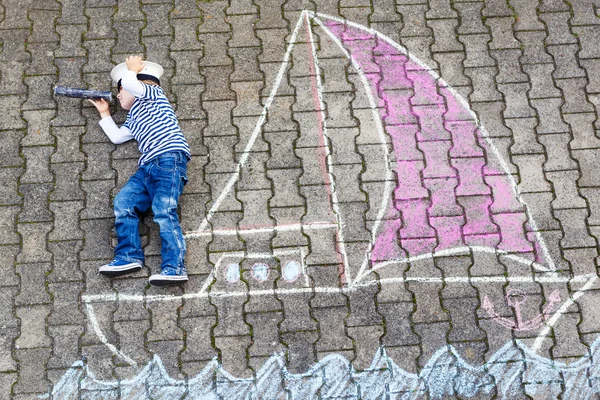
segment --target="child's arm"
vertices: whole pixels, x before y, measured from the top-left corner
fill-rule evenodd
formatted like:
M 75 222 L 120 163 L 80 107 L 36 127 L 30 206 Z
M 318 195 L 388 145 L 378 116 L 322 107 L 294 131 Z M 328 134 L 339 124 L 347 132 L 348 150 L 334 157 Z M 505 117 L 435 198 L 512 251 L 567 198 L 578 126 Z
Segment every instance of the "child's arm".
M 157 88 L 144 84 L 137 79 L 137 75 L 144 67 L 144 63 L 141 56 L 136 56 L 132 55 L 127 57 L 125 62 L 127 66 L 128 70 L 123 76 L 121 82 L 122 87 L 135 97 L 151 100 L 156 100 L 157 96 Z
M 89 100 L 96 108 L 100 114 L 101 119 L 99 124 L 112 143 L 117 144 L 123 143 L 134 138 L 130 131 L 127 127 L 118 127 L 112 118 L 110 112 L 109 104 L 103 99 L 98 100 Z

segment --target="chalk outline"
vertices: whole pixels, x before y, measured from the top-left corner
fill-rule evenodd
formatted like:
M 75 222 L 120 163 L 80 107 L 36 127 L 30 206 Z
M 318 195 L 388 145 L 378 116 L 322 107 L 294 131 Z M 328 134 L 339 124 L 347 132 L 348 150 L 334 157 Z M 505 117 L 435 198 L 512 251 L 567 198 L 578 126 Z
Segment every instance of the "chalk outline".
M 352 63 L 361 78 L 365 87 L 378 132 L 385 136 L 380 115 L 364 73 L 354 58 L 348 53 L 335 35 L 322 23 L 318 17 L 338 22 L 367 32 L 383 40 L 404 54 L 430 74 L 440 85 L 447 89 L 471 116 L 482 134 L 483 138 L 504 170 L 511 184 L 511 188 L 518 201 L 524 204 L 531 229 L 539 243 L 542 254 L 549 267 L 497 249 L 480 246 L 465 246 L 411 257 L 385 261 L 374 265 L 370 270 L 365 270 L 386 208 L 390 200 L 391 180 L 387 179 L 381 208 L 375 221 L 369 250 L 355 279 L 346 287 L 323 287 L 262 290 L 252 290 L 245 292 L 206 292 L 216 271 L 211 271 L 199 292 L 177 296 L 167 295 L 127 295 L 119 294 L 83 295 L 82 300 L 86 305 L 86 311 L 94 330 L 102 342 L 116 355 L 132 365 L 137 365 L 134 361 L 108 342 L 100 328 L 90 303 L 120 300 L 127 301 L 167 301 L 183 299 L 210 297 L 229 297 L 290 294 L 297 293 L 340 293 L 351 292 L 361 287 L 375 284 L 413 282 L 435 283 L 439 282 L 452 283 L 494 282 L 567 283 L 586 281 L 585 285 L 566 300 L 545 326 L 531 349 L 536 352 L 552 327 L 566 310 L 594 284 L 598 278 L 595 274 L 584 274 L 571 277 L 561 277 L 557 275 L 555 266 L 544 239 L 541 235 L 525 201 L 521 198 L 519 189 L 506 164 L 489 136 L 488 132 L 471 109 L 467 101 L 449 85 L 434 71 L 413 55 L 409 54 L 408 50 L 385 35 L 371 28 L 340 18 L 303 9 L 293 32 L 273 87 L 252 134 L 229 181 L 207 214 L 197 231 L 188 232 L 184 235 L 189 239 L 212 235 L 234 235 L 241 233 L 273 232 L 279 230 L 324 229 L 339 226 L 338 235 L 344 229 L 340 214 L 336 213 L 338 225 L 319 222 L 308 224 L 294 224 L 285 226 L 243 230 L 237 229 L 218 231 L 205 230 L 211 219 L 236 182 L 265 121 L 267 113 L 284 76 L 300 28 L 305 19 L 310 36 L 315 70 L 319 69 L 309 20 L 309 16 L 330 36 Z M 549 273 L 548 277 L 527 276 L 521 277 L 459 277 L 437 278 L 424 277 L 404 278 L 387 278 L 361 282 L 365 276 L 378 269 L 397 263 L 401 264 L 441 256 L 468 253 L 473 251 L 501 254 L 508 258 L 541 271 Z M 320 112 L 324 113 L 320 76 L 317 72 Z M 329 149 L 328 150 L 328 167 L 332 176 Z M 389 178 L 393 172 L 388 168 L 387 173 Z M 343 255 L 346 261 L 347 257 L 344 250 Z M 336 185 L 332 178 L 332 186 Z

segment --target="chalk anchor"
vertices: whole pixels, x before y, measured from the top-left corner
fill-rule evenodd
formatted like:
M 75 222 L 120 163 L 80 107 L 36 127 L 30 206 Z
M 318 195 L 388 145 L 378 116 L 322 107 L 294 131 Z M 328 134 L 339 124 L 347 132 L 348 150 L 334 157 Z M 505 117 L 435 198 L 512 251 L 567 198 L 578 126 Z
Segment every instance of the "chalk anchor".
M 540 328 L 544 324 L 544 320 L 552 313 L 554 307 L 561 299 L 558 291 L 554 291 L 548 298 L 548 303 L 543 309 L 541 314 L 529 320 L 523 321 L 521 306 L 527 299 L 526 295 L 516 290 L 511 290 L 506 294 L 505 298 L 507 305 L 514 308 L 516 321 L 501 316 L 494 310 L 494 306 L 487 296 L 484 296 L 483 307 L 494 320 L 501 325 L 507 328 L 518 331 L 527 331 Z

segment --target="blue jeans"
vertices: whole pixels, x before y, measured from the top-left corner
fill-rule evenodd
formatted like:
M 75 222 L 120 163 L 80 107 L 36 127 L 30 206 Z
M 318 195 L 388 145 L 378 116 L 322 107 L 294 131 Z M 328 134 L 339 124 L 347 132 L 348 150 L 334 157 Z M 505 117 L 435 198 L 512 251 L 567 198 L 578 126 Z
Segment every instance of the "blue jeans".
M 162 244 L 161 252 L 162 260 L 161 269 L 172 268 L 178 274 L 185 272 L 184 261 L 186 246 L 179 222 L 177 211 L 178 200 L 188 179 L 186 174 L 188 159 L 184 153 L 174 152 L 161 155 L 140 166 L 137 171 L 122 188 L 114 199 L 115 226 L 118 242 L 115 251 L 115 259 L 130 262 L 139 262 L 143 265 L 144 257 L 139 234 L 139 214 L 148 211 L 151 207 L 155 222 L 159 225 Z

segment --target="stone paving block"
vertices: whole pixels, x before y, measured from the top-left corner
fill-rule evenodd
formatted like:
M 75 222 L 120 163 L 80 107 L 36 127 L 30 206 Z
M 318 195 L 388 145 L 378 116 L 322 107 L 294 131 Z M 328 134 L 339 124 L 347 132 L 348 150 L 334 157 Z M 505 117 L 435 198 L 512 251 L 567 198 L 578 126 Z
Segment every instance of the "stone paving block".
M 0 71 L 2 75 L 0 77 L 0 91 L 4 94 L 26 94 L 27 87 L 23 84 L 22 79 L 25 67 L 22 63 L 15 61 L 6 61 L 0 63 Z
M 411 5 L 401 4 L 396 5 L 397 12 L 403 16 L 404 25 L 400 33 L 401 37 L 423 36 L 427 36 L 431 34 L 431 32 L 427 26 L 425 18 L 425 14 L 429 8 L 426 5 L 418 4 Z
M 61 283 L 49 283 L 49 290 L 53 295 L 53 310 L 47 321 L 48 325 L 82 325 L 84 320 L 83 315 L 76 305 L 80 300 L 80 294 L 83 290 L 83 282 L 63 282 Z
M 114 21 L 128 20 L 130 21 L 141 20 L 144 18 L 144 14 L 140 11 L 140 2 L 133 0 L 119 0 L 116 14 L 114 16 Z
M 479 118 L 481 124 L 483 124 L 489 137 L 495 138 L 502 137 L 511 137 L 512 135 L 510 130 L 506 126 L 503 113 L 505 106 L 503 103 L 498 101 L 499 102 L 477 103 L 472 104 L 472 108 Z
M 174 33 L 173 28 L 170 24 L 164 22 L 169 20 L 169 16 L 172 11 L 174 12 L 172 4 L 147 4 L 143 6 L 143 13 L 146 17 L 146 23 L 142 31 L 142 36 L 161 36 L 159 35 L 170 36 Z M 137 7 L 131 11 L 142 16 Z M 122 18 L 126 21 L 128 18 Z M 172 39 L 169 36 L 169 41 Z M 115 18 L 120 14 L 118 13 Z
M 579 313 L 570 313 L 568 314 L 563 314 L 558 322 L 555 326 L 555 330 L 557 333 L 556 341 L 557 345 L 552 348 L 553 356 L 560 360 L 571 361 L 580 359 L 583 355 L 588 353 L 588 349 L 579 339 L 579 334 L 578 327 L 581 320 Z
M 481 11 L 484 5 L 482 2 L 457 2 L 453 4 L 460 17 L 460 23 L 457 32 L 460 35 L 488 33 L 488 29 L 483 24 L 481 20 Z
M 24 110 L 53 109 L 56 106 L 52 98 L 52 88 L 55 83 L 55 77 L 51 75 L 42 75 L 40 76 L 32 76 L 24 78 L 25 83 L 29 89 L 29 93 L 28 100 L 20 107 Z
M 554 70 L 554 66 L 551 64 L 528 64 L 523 65 L 523 69 L 529 77 L 531 88 L 527 96 L 531 99 L 554 97 L 560 97 L 561 93 L 553 83 L 551 74 Z
M 575 44 L 563 44 L 565 45 L 547 46 L 548 53 L 552 54 L 555 61 L 556 69 L 554 72 L 553 77 L 557 79 L 576 78 L 585 76 L 585 72 L 579 65 L 576 58 L 576 54 L 579 50 L 579 46 Z
M 111 27 L 110 25 L 105 23 L 105 21 L 111 21 L 117 9 L 113 7 L 103 7 L 91 8 L 89 7 L 85 9 L 85 14 L 88 18 L 89 24 L 89 28 L 84 35 L 84 39 L 88 44 L 90 40 L 107 39 L 111 39 L 116 37 L 116 30 Z
M 113 28 L 116 32 L 117 42 L 112 48 L 114 58 L 116 54 L 122 54 L 143 53 L 144 47 L 140 42 L 140 35 L 142 28 L 144 25 L 144 21 L 133 21 L 129 20 L 121 22 L 115 21 L 113 23 Z
M 52 215 L 49 210 L 47 204 L 49 193 L 53 188 L 53 184 L 47 183 L 49 184 L 20 184 L 19 191 L 23 198 L 23 205 L 24 209 L 22 213 L 20 213 L 18 219 L 19 223 L 42 222 L 52 221 Z
M 319 322 L 319 338 L 316 343 L 316 348 L 318 352 L 324 352 L 334 350 L 352 350 L 352 342 L 345 332 L 343 320 L 347 316 L 349 311 L 347 307 L 337 307 L 335 308 L 316 308 L 312 311 L 314 316 Z
M 567 209 L 563 210 L 555 210 L 554 214 L 560 221 L 565 235 L 561 241 L 561 248 L 566 249 L 584 247 L 596 247 L 596 242 L 593 237 L 588 234 L 585 225 L 586 219 L 589 213 L 587 209 Z
M 472 102 L 492 102 L 501 100 L 502 96 L 495 86 L 494 77 L 496 74 L 496 67 L 479 67 L 477 68 L 466 68 L 465 73 L 471 80 L 473 87 L 473 91 L 468 98 Z
M 171 51 L 184 50 L 188 51 L 191 50 L 202 50 L 202 45 L 198 39 L 197 32 L 199 20 L 196 18 L 184 19 L 172 19 L 170 23 L 174 31 L 173 40 L 171 44 Z
M 113 219 L 100 219 L 80 220 L 80 227 L 85 233 L 86 240 L 84 247 L 80 253 L 81 259 L 85 260 L 96 259 L 112 259 L 114 252 L 110 242 L 109 234 L 114 224 Z
M 482 13 L 484 17 L 501 17 L 512 16 L 512 13 L 507 2 L 500 0 L 489 0 L 485 2 L 485 6 Z
M 84 65 L 83 70 L 84 73 L 92 73 L 96 72 L 109 73 L 114 66 L 109 58 L 105 56 L 115 44 L 115 40 L 111 38 L 109 39 L 100 39 L 88 40 L 91 38 L 85 37 L 83 47 L 87 50 L 88 62 Z M 112 38 L 112 35 L 108 36 Z M 109 75 L 107 74 L 103 76 Z
M 1 330 L 2 335 L 0 335 L 0 372 L 1 370 L 0 376 L 4 376 L 8 372 L 17 371 L 17 363 L 13 356 L 12 350 L 14 338 L 18 335 L 18 330 L 15 328 L 6 328 L 6 327 Z M 4 390 L 5 394 L 9 392 L 9 390 Z M 3 388 L 7 388 L 11 386 L 3 386 Z
M 528 154 L 530 155 L 515 155 L 512 157 L 512 161 L 519 169 L 519 190 L 521 193 L 542 192 L 551 190 L 548 182 L 544 177 L 542 170 L 542 165 L 545 161 L 544 155 Z
M 580 176 L 579 172 L 575 170 L 570 171 L 566 171 L 548 172 L 544 175 L 552 182 L 556 197 L 553 203 L 554 210 L 561 209 L 586 208 L 586 203 L 579 195 L 577 189 L 577 181 Z
M 458 25 L 458 20 L 454 19 L 449 19 L 431 20 L 431 19 L 427 21 L 428 25 L 433 29 L 435 42 L 432 47 L 433 52 L 444 52 L 463 51 L 463 45 L 457 41 L 454 31 Z
M 17 219 L 17 214 L 21 212 L 21 207 L 15 206 L 0 206 L 0 228 L 0 232 L 2 232 L 0 235 L 0 244 L 4 245 L 7 244 L 20 244 L 20 239 L 16 232 L 15 226 Z
M 546 33 L 543 31 L 520 31 L 515 33 L 516 38 L 522 43 L 524 53 L 520 61 L 524 64 L 551 63 L 553 62 L 553 58 L 544 45 L 544 41 L 546 37 Z
M 0 261 L 7 267 L 0 271 L 0 281 L 2 282 L 2 286 L 10 286 L 19 284 L 18 278 L 15 273 L 14 267 L 14 263 L 17 255 L 20 251 L 19 246 L 3 245 L 0 248 Z
M 28 39 L 28 43 L 53 42 L 57 42 L 59 39 L 54 28 L 56 21 L 55 21 L 59 14 L 57 10 L 40 10 L 30 9 L 28 13 L 28 17 L 32 22 L 32 29 Z
M 587 80 L 580 78 L 575 78 L 573 79 L 557 79 L 556 82 L 557 86 L 562 90 L 564 98 L 564 103 L 562 107 L 563 114 L 564 113 L 593 112 L 593 105 L 586 100 L 585 91 L 585 87 L 587 84 Z
M 414 329 L 416 333 L 420 338 L 423 352 L 418 359 L 419 368 L 423 368 L 432 355 L 431 351 L 426 349 L 440 348 L 440 344 L 445 343 L 447 334 L 450 328 L 448 322 L 436 322 L 434 323 L 426 323 L 414 324 Z
M 130 320 L 128 321 L 114 321 L 114 329 L 118 336 L 118 342 L 121 350 L 140 365 L 144 365 L 151 358 L 151 354 L 149 354 L 150 348 L 155 346 L 157 342 L 147 342 L 146 334 L 150 328 L 150 322 L 146 320 Z M 173 354 L 172 356 L 177 356 L 177 354 Z
M 20 278 L 20 290 L 19 294 L 15 299 L 15 304 L 19 305 L 38 304 L 50 302 L 50 297 L 45 285 L 45 277 L 51 268 L 49 264 L 45 263 L 35 263 L 31 262 L 28 264 L 18 264 L 16 267 L 16 271 Z M 22 253 L 18 256 L 21 257 Z
M 23 199 L 19 193 L 19 188 L 14 184 L 7 184 L 4 186 L 0 187 L 0 205 L 20 205 L 23 203 Z M 19 177 L 24 171 L 20 168 L 0 168 L 0 180 L 3 182 L 14 182 L 16 183 Z M 26 187 L 32 185 L 22 185 Z
M 600 195 L 598 188 L 581 188 L 579 190 L 582 196 L 587 200 L 587 204 L 590 211 L 590 215 L 587 221 L 588 225 L 600 225 L 600 197 L 597 195 Z
M 544 171 L 550 171 L 577 170 L 578 166 L 574 159 L 573 159 L 569 153 L 569 144 L 571 140 L 571 136 L 567 133 L 559 134 L 539 135 L 539 140 L 543 145 L 545 149 L 547 157 L 547 161 L 544 165 Z
M 40 222 L 38 223 L 22 223 L 18 224 L 17 229 L 22 238 L 22 250 L 17 259 L 19 263 L 41 262 L 48 261 L 51 256 L 49 252 L 47 252 L 45 242 L 47 233 L 53 228 L 51 223 Z
M 209 327 L 213 326 L 216 322 L 216 318 L 209 316 L 204 317 L 188 318 L 181 318 L 181 325 L 186 335 L 186 347 L 181 357 L 183 361 L 202 360 L 209 360 L 216 356 L 216 351 L 211 342 L 211 333 Z
M 282 321 L 282 312 L 268 312 L 266 313 L 248 313 L 246 317 L 248 324 L 252 326 L 252 330 L 253 344 L 248 348 L 248 353 L 251 357 L 262 356 L 270 356 L 283 351 L 284 347 L 280 342 L 277 329 L 278 324 Z
M 519 118 L 517 119 L 506 119 L 505 124 L 510 130 L 511 128 L 514 139 L 514 143 L 510 148 L 510 154 L 543 153 L 544 149 L 541 145 L 536 137 L 535 131 L 534 129 L 537 124 L 537 120 L 534 118 Z
M 490 27 L 492 39 L 490 46 L 490 50 L 507 49 L 520 49 L 520 44 L 514 36 L 513 31 L 514 18 L 512 16 L 508 17 L 501 17 L 485 18 L 485 24 Z
M 452 342 L 475 341 L 486 340 L 486 334 L 482 329 L 478 328 L 475 313 L 476 309 L 480 307 L 480 303 L 478 299 L 474 297 L 466 297 L 458 299 L 442 299 L 442 303 L 444 308 L 449 314 L 452 321 L 451 329 L 448 333 L 448 341 Z
M 561 98 L 545 98 L 543 99 L 531 99 L 530 103 L 536 110 L 538 115 L 539 123 L 536 129 L 538 134 L 553 133 L 559 133 L 568 132 L 568 127 L 562 119 L 560 109 L 562 105 L 563 101 Z
M 74 325 L 72 326 L 66 325 L 54 326 L 48 327 L 48 331 L 49 335 L 52 339 L 53 343 L 52 355 L 48 361 L 47 367 L 48 369 L 67 368 L 71 367 L 73 361 L 79 358 L 78 338 L 82 334 L 83 330 L 80 325 Z
M 593 172 L 595 169 L 599 154 L 599 150 L 595 149 L 591 149 L 587 150 L 572 150 L 571 155 L 579 162 L 581 175 L 577 183 L 579 187 L 591 187 L 600 186 L 600 177 Z
M 598 17 L 595 12 L 595 7 L 593 7 L 598 5 L 594 0 L 583 0 L 576 3 L 572 3 L 570 6 L 573 13 L 573 17 L 571 21 L 571 25 L 590 25 L 598 23 Z
M 0 118 L 0 130 L 9 130 L 22 129 L 26 127 L 25 122 L 21 117 L 19 112 L 20 106 L 24 100 L 22 96 L 9 95 L 0 97 L 0 106 L 5 112 Z
M 0 167 L 20 167 L 24 165 L 24 160 L 21 156 L 19 150 L 19 145 L 22 141 L 24 136 L 24 132 L 20 131 L 5 131 L 1 134 L 3 135 L 3 139 L 0 143 L 0 153 L 4 156 L 0 160 Z
M 3 51 L 0 55 L 0 61 L 5 62 L 29 62 L 31 57 L 29 53 L 25 51 L 25 47 L 24 44 L 29 34 L 29 24 L 27 24 L 27 29 L 16 29 L 0 30 L 0 37 L 3 41 Z
M 75 281 L 83 279 L 82 271 L 80 270 L 77 256 L 82 247 L 82 241 L 78 240 L 72 241 L 48 242 L 48 248 L 53 255 L 53 267 L 51 272 L 47 278 L 49 282 Z
M 60 38 L 60 47 L 54 52 L 55 62 L 59 61 L 59 57 L 85 57 L 85 52 L 82 41 L 83 33 L 86 29 L 86 25 L 57 25 L 55 29 Z
M 51 170 L 55 177 L 54 187 L 49 197 L 50 201 L 82 200 L 83 200 L 83 192 L 79 185 L 79 179 L 84 168 L 84 163 L 69 163 L 68 170 L 65 164 L 51 164 Z
M 430 3 L 430 9 L 427 11 L 426 16 L 429 19 L 456 18 L 458 16 L 452 4 L 449 0 L 432 0 Z
M 546 45 L 568 44 L 577 43 L 577 38 L 571 32 L 569 28 L 569 20 L 571 16 L 570 12 L 566 11 L 567 12 L 543 13 L 539 14 L 539 19 L 545 23 L 549 34 L 545 41 Z
M 36 348 L 32 349 L 19 349 L 15 351 L 15 356 L 19 363 L 19 377 L 17 382 L 12 388 L 15 394 L 30 393 L 43 394 L 50 388 L 50 383 L 46 378 L 44 373 L 40 373 L 40 365 L 45 365 L 50 356 L 51 352 L 51 348 Z
M 221 357 L 220 361 L 224 369 L 236 377 L 250 377 L 253 371 L 249 369 L 247 362 L 247 350 L 251 343 L 251 336 L 245 336 L 215 337 L 215 344 L 218 349 L 223 349 Z
M 565 11 L 569 11 L 569 5 L 562 0 L 545 0 L 540 3 L 539 9 L 540 13 L 548 13 Z
M 535 110 L 530 107 L 527 95 L 529 88 L 529 83 L 511 83 L 509 84 L 498 84 L 498 89 L 504 96 L 506 103 L 506 108 L 504 111 L 504 118 L 527 118 L 536 116 Z
M 75 24 L 85 24 L 86 20 L 84 16 L 84 8 L 82 8 L 80 2 L 73 0 L 62 0 L 61 3 L 61 14 L 57 22 L 59 24 L 71 25 L 72 26 Z
M 114 187 L 114 182 L 111 180 L 97 180 L 95 181 L 88 181 L 81 182 L 81 186 L 85 194 L 86 203 L 84 208 L 81 213 L 80 218 L 86 219 L 110 218 L 114 217 L 114 213 L 109 191 Z
M 43 146 L 45 145 L 54 146 L 56 140 L 51 132 L 51 128 L 50 126 L 52 117 L 56 114 L 51 110 L 37 110 L 33 111 L 24 112 L 23 116 L 27 123 L 27 132 L 21 143 L 24 146 Z
M 570 270 L 574 274 L 588 274 L 596 269 L 596 263 L 595 261 L 597 257 L 596 248 L 592 247 L 586 248 L 564 249 L 564 259 L 570 263 Z
M 48 161 L 51 155 L 54 151 L 54 148 L 49 146 L 42 146 L 38 147 L 29 147 L 21 149 L 26 161 L 26 167 L 25 172 L 21 177 L 19 181 L 21 184 L 28 183 L 44 183 L 53 181 L 53 177 L 49 170 L 49 165 Z
M 496 60 L 498 64 L 499 72 L 498 76 L 496 78 L 496 82 L 504 84 L 505 83 L 528 82 L 528 77 L 522 72 L 519 60 L 522 54 L 521 50 L 506 49 L 508 50 L 495 50 L 491 52 L 492 55 Z
M 47 305 L 35 305 L 37 306 L 20 307 L 16 307 L 16 315 L 20 321 L 20 335 L 15 342 L 15 346 L 19 349 L 31 349 L 45 347 L 50 347 L 51 343 L 51 338 L 46 335 L 46 319 L 50 312 L 50 307 Z

